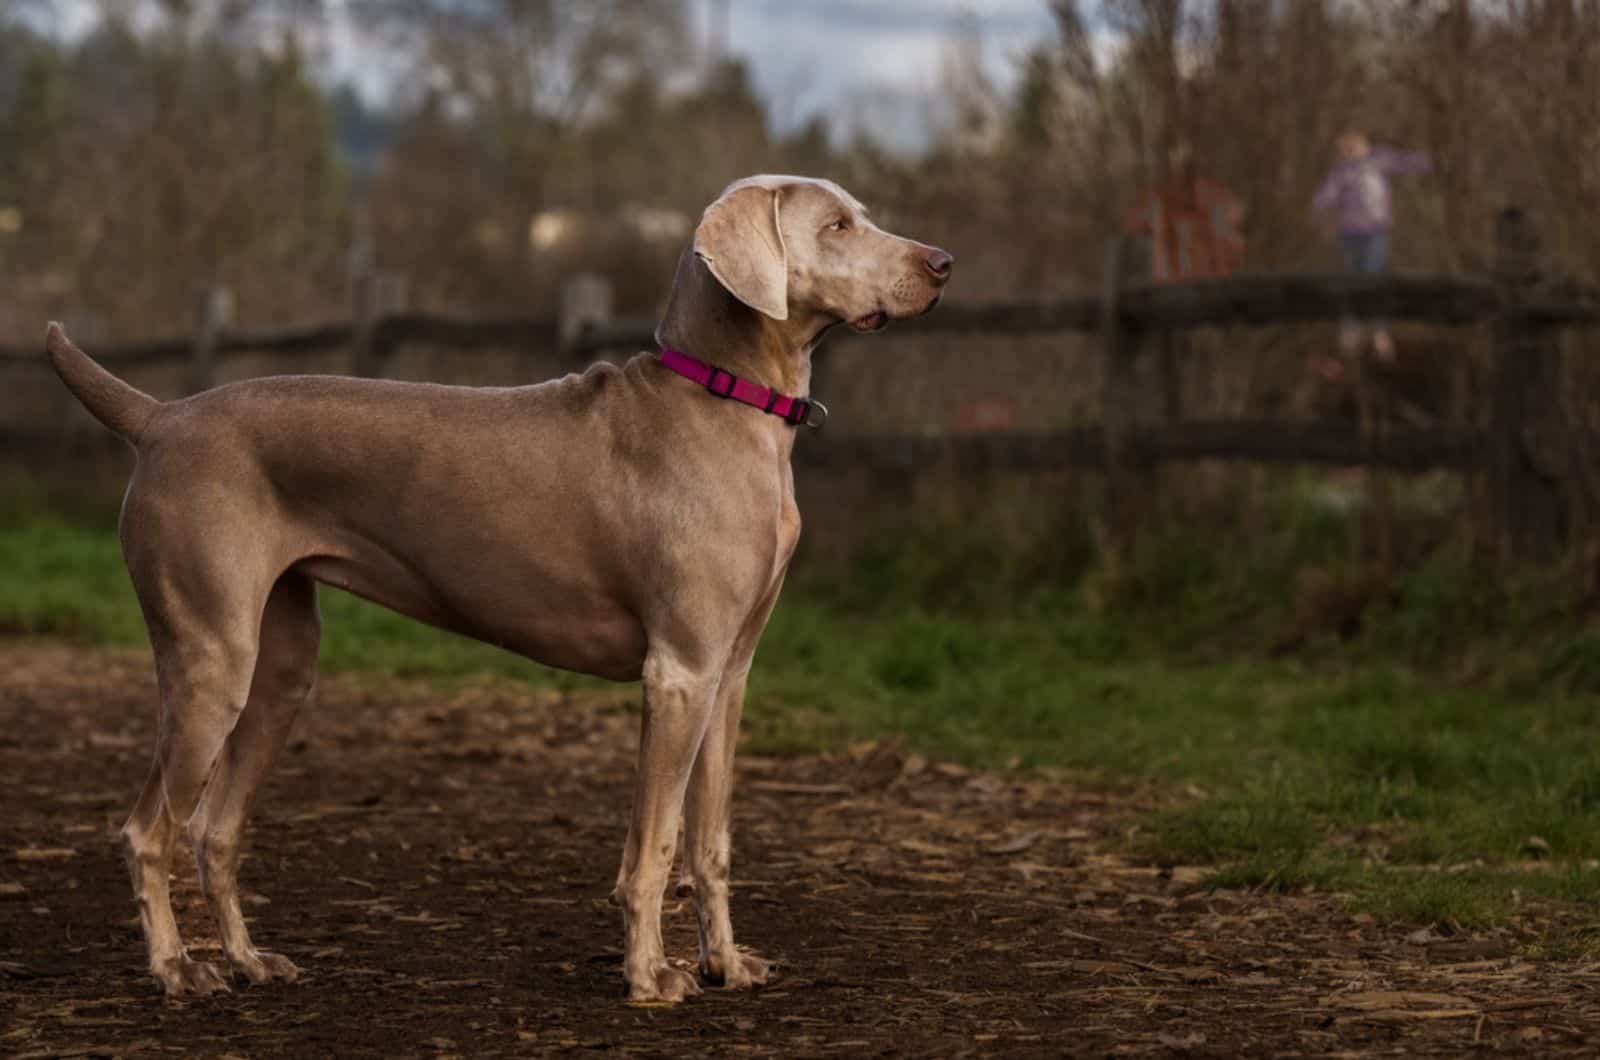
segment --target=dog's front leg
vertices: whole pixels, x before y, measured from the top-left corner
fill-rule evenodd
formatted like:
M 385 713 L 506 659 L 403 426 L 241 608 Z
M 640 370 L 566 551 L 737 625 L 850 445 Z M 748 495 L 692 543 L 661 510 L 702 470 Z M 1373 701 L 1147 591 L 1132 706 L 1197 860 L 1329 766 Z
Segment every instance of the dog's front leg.
M 698 917 L 701 975 L 708 984 L 740 989 L 766 983 L 769 977 L 770 964 L 757 954 L 740 951 L 735 945 L 729 907 L 729 880 L 731 869 L 731 803 L 734 773 L 733 764 L 749 668 L 748 657 L 726 674 L 716 697 L 716 708 L 697 757 L 686 799 L 685 834 L 685 871 L 694 893 Z
M 768 982 L 770 963 L 756 954 L 736 948 L 729 906 L 729 879 L 731 871 L 731 807 L 734 778 L 734 760 L 748 677 L 757 646 L 782 587 L 781 576 L 751 615 L 736 644 L 716 694 L 714 710 L 698 755 L 687 792 L 685 822 L 685 869 L 688 883 L 692 885 L 698 916 L 701 975 L 707 983 L 742 989 Z
M 614 897 L 623 909 L 625 937 L 624 972 L 631 1002 L 675 1002 L 700 991 L 694 975 L 666 963 L 660 927 L 661 905 L 675 850 L 686 786 L 713 707 L 718 678 L 691 669 L 672 657 L 652 651 L 644 667 L 644 705 L 633 814 Z

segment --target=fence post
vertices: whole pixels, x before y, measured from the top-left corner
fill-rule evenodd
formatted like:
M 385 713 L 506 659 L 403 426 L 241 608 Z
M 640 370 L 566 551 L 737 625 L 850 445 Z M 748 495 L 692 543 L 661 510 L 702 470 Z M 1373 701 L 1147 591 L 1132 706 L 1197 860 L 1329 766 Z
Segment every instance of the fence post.
M 612 283 L 605 277 L 592 272 L 579 272 L 567 277 L 562 281 L 559 292 L 558 329 L 561 346 L 576 360 L 587 360 L 577 357 L 577 344 L 591 326 L 608 322 L 612 318 L 614 300 Z
M 1182 371 L 1181 358 L 1188 345 L 1173 328 L 1167 327 L 1158 332 L 1157 369 L 1160 380 L 1161 416 L 1164 427 L 1176 424 L 1182 420 Z
M 386 358 L 393 345 L 393 336 L 384 334 L 383 327 L 385 317 L 403 308 L 408 299 L 408 283 L 405 274 L 372 269 L 354 273 L 352 280 L 352 296 L 353 330 L 351 343 L 352 375 L 375 378 L 382 374 Z
M 380 317 L 380 279 L 377 270 L 365 269 L 353 275 L 352 291 L 353 295 L 352 374 L 359 377 L 376 377 L 381 371 L 377 348 L 377 328 Z
M 197 332 L 191 350 L 187 383 L 188 393 L 198 393 L 214 386 L 214 371 L 217 345 L 221 334 L 231 323 L 233 314 L 233 301 L 230 289 L 219 285 L 212 285 L 205 290 L 201 299 Z
M 1493 324 L 1493 365 L 1491 377 L 1491 421 L 1490 494 L 1499 559 L 1546 557 L 1563 539 L 1567 521 L 1558 468 L 1540 466 L 1536 453 L 1549 447 L 1535 442 L 1564 438 L 1559 397 L 1559 355 L 1546 330 L 1517 313 L 1531 301 L 1541 282 L 1541 241 L 1533 218 L 1521 208 L 1507 207 L 1496 216 L 1494 277 L 1499 287 L 1500 310 Z
M 1106 489 L 1106 538 L 1104 545 L 1109 563 L 1114 569 L 1130 552 L 1137 533 L 1138 512 L 1144 491 L 1137 479 L 1138 454 L 1134 450 L 1138 398 L 1136 356 L 1141 335 L 1123 328 L 1121 296 L 1131 242 L 1125 236 L 1116 236 L 1107 243 L 1100 311 L 1102 378 L 1102 439 Z
M 1394 569 L 1396 516 L 1392 473 L 1375 460 L 1375 454 L 1386 442 L 1392 423 L 1392 402 L 1375 376 L 1373 351 L 1363 348 L 1353 359 L 1351 370 L 1354 384 L 1358 435 L 1366 458 L 1361 477 L 1364 498 L 1356 547 L 1358 558 L 1373 561 L 1385 575 Z

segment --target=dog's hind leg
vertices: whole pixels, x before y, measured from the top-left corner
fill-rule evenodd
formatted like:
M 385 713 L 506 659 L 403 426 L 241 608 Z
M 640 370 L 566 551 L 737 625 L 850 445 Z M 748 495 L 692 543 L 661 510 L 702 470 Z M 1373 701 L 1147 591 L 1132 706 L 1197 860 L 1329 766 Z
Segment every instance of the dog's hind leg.
M 211 992 L 227 988 L 225 982 L 212 966 L 191 961 L 186 955 L 172 909 L 170 895 L 170 873 L 178 827 L 165 813 L 160 750 L 139 798 L 121 832 L 143 932 L 147 945 L 150 969 L 169 995 Z
M 190 959 L 184 948 L 170 902 L 169 876 L 178 833 L 194 811 L 212 767 L 246 703 L 257 656 L 260 618 L 268 584 L 260 587 L 235 565 L 230 569 L 219 562 L 191 564 L 177 570 L 159 565 L 159 557 L 130 552 L 130 568 L 151 635 L 161 700 L 154 768 L 123 832 L 133 886 L 148 947 L 151 970 L 169 995 L 227 990 L 226 980 L 215 966 Z
M 181 657 L 157 665 L 162 704 L 155 765 L 143 793 L 123 830 L 135 893 L 149 950 L 150 968 L 168 994 L 209 993 L 227 988 L 225 979 L 213 965 L 190 960 L 183 946 L 170 903 L 169 878 L 178 831 L 192 814 L 208 774 L 246 700 L 256 651 L 251 643 L 209 639 L 204 643 L 190 643 L 173 652 Z
M 314 689 L 320 632 L 315 583 L 303 575 L 288 573 L 279 578 L 268 599 L 261 624 L 260 645 L 247 705 L 229 735 L 188 828 L 202 886 L 215 921 L 223 949 L 232 967 L 255 984 L 274 979 L 293 980 L 299 972 L 293 963 L 281 955 L 257 950 L 251 942 L 240 906 L 237 877 L 244 827 L 254 796 L 284 744 L 295 717 Z

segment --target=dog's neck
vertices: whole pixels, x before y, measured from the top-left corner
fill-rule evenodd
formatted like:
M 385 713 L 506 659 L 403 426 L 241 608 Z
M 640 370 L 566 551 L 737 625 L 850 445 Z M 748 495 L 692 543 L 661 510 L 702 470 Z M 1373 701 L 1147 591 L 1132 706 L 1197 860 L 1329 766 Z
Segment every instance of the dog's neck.
M 680 259 L 674 285 L 655 337 L 662 348 L 673 348 L 750 381 L 791 396 L 807 396 L 811 375 L 811 352 L 824 331 L 836 321 L 821 313 L 791 310 L 789 320 L 777 321 L 747 306 L 727 291 L 690 249 Z

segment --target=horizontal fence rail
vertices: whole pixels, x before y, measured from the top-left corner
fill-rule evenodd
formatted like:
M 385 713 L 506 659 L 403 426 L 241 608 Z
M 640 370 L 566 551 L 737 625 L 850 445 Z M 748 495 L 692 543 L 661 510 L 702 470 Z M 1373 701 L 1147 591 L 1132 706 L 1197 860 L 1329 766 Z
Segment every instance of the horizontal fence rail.
M 1439 275 L 1247 274 L 1184 284 L 1130 284 L 1120 289 L 1117 310 L 1121 325 L 1130 330 L 1301 323 L 1336 319 L 1348 315 L 1463 326 L 1498 318 L 1533 327 L 1600 324 L 1600 292 L 1573 286 L 1523 302 L 1508 302 L 1499 284 L 1484 278 Z M 1104 323 L 1102 294 L 1087 294 L 1040 302 L 943 305 L 934 314 L 896 323 L 896 332 L 908 334 L 980 333 L 994 335 L 1030 335 L 1098 331 Z M 380 316 L 372 325 L 373 343 L 382 349 L 415 342 L 448 345 L 467 351 L 511 347 L 553 348 L 561 344 L 556 317 L 469 318 L 435 314 L 398 313 Z M 217 354 L 244 353 L 313 354 L 350 346 L 359 331 L 356 323 L 342 322 L 274 331 L 219 331 L 213 348 Z M 574 355 L 654 346 L 654 320 L 613 320 L 585 326 L 565 348 Z M 97 359 L 116 364 L 145 364 L 188 359 L 195 345 L 192 336 L 107 345 L 92 350 Z M 37 346 L 0 345 L 0 361 L 41 360 L 43 328 Z M 855 339 L 853 332 L 838 331 L 829 341 Z

